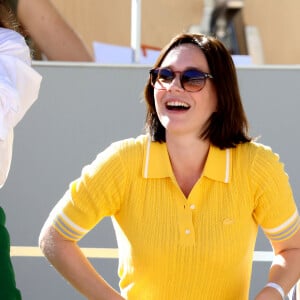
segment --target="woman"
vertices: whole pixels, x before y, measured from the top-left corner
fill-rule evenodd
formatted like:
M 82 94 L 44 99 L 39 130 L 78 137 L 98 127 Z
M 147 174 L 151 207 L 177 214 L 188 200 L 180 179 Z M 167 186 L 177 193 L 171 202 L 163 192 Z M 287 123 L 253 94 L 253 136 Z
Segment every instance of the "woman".
M 261 226 L 274 247 L 275 259 L 270 270 L 269 283 L 256 295 L 256 300 L 278 300 L 290 290 L 300 275 L 300 244 L 299 217 L 287 177 L 277 156 L 267 147 L 252 141 L 247 132 L 247 122 L 240 98 L 235 68 L 230 55 L 222 43 L 213 38 L 198 34 L 181 34 L 173 39 L 163 50 L 150 74 L 145 90 L 147 109 L 146 125 L 147 135 L 114 143 L 99 155 L 92 164 L 84 168 L 80 178 L 71 183 L 70 188 L 53 210 L 43 228 L 40 237 L 40 245 L 45 255 L 58 271 L 89 299 L 198 299 L 247 300 L 249 291 L 252 259 L 258 226 Z M 121 295 L 111 288 L 84 257 L 76 243 L 105 216 L 112 216 L 119 249 L 119 271 Z

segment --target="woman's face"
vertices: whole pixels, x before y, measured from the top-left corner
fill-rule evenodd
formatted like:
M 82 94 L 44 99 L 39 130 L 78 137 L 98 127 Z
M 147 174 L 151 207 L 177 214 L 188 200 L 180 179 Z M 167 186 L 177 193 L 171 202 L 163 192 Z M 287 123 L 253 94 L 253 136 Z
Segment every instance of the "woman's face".
M 154 93 L 155 105 L 159 120 L 166 130 L 166 138 L 175 135 L 191 135 L 198 138 L 204 125 L 210 117 L 212 113 L 216 111 L 217 101 L 216 92 L 213 83 L 213 79 L 207 79 L 204 88 L 197 92 L 190 92 L 186 91 L 181 87 L 180 78 L 180 74 L 176 73 L 176 76 L 166 89 L 160 90 L 154 88 Z M 168 68 L 175 72 L 181 72 L 191 68 L 199 70 L 206 73 L 210 72 L 205 56 L 198 46 L 191 44 L 182 44 L 169 52 L 161 64 L 160 68 Z

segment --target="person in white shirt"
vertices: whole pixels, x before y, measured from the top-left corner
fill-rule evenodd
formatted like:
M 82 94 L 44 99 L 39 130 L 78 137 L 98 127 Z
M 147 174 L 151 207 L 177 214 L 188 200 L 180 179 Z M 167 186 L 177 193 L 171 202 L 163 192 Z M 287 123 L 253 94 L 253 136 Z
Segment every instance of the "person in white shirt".
M 4 184 L 8 175 L 12 159 L 13 139 L 13 134 L 14 128 L 19 122 L 30 107 L 38 97 L 42 76 L 33 69 L 31 65 L 31 60 L 30 51 L 22 35 L 15 31 L 16 27 L 14 22 L 9 18 L 9 14 L 2 2 L 0 2 L 0 189 Z M 1 193 L 0 196 L 0 292 L 0 299 L 11 300 L 17 300 L 21 299 L 21 293 L 16 287 L 15 276 L 10 257 L 10 241 L 9 234 L 5 226 L 6 217 L 3 209 L 1 206 Z
M 22 118 L 33 102 L 37 99 L 41 80 L 41 75 L 36 72 L 31 66 L 30 52 L 23 37 L 15 31 L 4 28 L 0 28 L 0 187 L 3 185 L 7 177 L 10 166 L 12 153 L 13 133 L 13 129 Z

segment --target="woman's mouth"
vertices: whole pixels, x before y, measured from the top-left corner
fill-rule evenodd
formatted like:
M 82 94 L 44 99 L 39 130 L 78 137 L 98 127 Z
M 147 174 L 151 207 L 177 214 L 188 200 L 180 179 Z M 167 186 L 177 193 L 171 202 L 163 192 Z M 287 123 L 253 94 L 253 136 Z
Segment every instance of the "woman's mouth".
M 188 104 L 180 101 L 170 101 L 166 103 L 166 108 L 169 110 L 187 110 L 191 107 Z

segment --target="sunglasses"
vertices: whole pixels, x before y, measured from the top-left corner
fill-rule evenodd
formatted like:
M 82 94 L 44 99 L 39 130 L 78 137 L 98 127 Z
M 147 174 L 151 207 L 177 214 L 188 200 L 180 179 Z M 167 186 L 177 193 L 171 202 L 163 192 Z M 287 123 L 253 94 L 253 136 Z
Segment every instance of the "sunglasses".
M 150 80 L 151 84 L 155 89 L 162 90 L 167 89 L 173 81 L 176 76 L 176 73 L 180 73 L 180 82 L 181 86 L 185 91 L 192 92 L 197 92 L 203 89 L 205 85 L 206 79 L 213 79 L 213 75 L 201 71 L 196 69 L 188 69 L 182 72 L 176 72 L 168 68 L 156 68 L 150 70 Z

